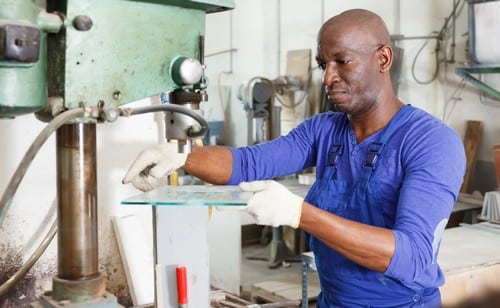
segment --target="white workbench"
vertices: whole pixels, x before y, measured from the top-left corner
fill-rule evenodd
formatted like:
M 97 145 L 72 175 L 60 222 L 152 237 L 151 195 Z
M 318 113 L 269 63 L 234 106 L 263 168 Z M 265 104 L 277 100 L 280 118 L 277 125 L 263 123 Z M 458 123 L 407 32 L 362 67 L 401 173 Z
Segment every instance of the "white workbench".
M 461 227 L 446 229 L 443 234 L 441 246 L 438 261 L 445 275 L 446 279 L 445 285 L 441 287 L 442 301 L 444 306 L 453 306 L 467 299 L 483 297 L 487 292 L 500 292 L 500 225 L 496 225 L 488 223 L 479 223 L 481 224 L 463 225 Z

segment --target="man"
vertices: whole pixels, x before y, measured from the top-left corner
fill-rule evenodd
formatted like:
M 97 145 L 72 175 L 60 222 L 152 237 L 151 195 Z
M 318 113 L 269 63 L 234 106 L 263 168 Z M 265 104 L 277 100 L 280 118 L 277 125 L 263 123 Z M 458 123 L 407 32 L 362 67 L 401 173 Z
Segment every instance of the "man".
M 310 248 L 314 252 L 321 284 L 317 307 L 404 307 L 415 306 L 436 307 L 440 305 L 439 287 L 445 280 L 437 262 L 440 240 L 460 188 L 465 170 L 465 156 L 462 142 L 455 132 L 439 120 L 423 111 L 401 102 L 393 92 L 389 72 L 393 57 L 388 30 L 380 17 L 366 10 L 354 9 L 342 13 L 328 20 L 321 28 L 318 35 L 317 62 L 324 71 L 323 81 L 327 94 L 339 112 L 327 112 L 307 119 L 287 135 L 266 143 L 242 148 L 232 148 L 219 146 L 195 148 L 189 156 L 178 154 L 167 145 L 143 151 L 124 178 L 124 183 L 133 182 L 136 186 L 148 189 L 146 179 L 138 174 L 150 164 L 158 164 L 151 171 L 154 176 L 161 176 L 179 167 L 204 180 L 216 184 L 239 184 L 241 189 L 256 192 L 248 203 L 248 210 L 259 224 L 299 227 L 307 233 Z M 294 173 L 312 166 L 316 167 L 317 179 L 304 200 L 279 183 L 272 181 L 257 181 Z

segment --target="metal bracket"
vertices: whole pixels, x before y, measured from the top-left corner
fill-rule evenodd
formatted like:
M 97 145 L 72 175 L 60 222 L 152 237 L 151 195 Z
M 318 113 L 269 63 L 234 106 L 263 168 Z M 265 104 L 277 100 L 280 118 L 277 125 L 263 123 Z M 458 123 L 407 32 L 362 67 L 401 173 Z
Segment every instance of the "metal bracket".
M 471 67 L 460 67 L 455 70 L 456 74 L 464 78 L 464 79 L 480 89 L 485 92 L 492 97 L 496 99 L 500 99 L 500 92 L 470 74 L 489 74 L 500 73 L 500 66 L 473 66 Z

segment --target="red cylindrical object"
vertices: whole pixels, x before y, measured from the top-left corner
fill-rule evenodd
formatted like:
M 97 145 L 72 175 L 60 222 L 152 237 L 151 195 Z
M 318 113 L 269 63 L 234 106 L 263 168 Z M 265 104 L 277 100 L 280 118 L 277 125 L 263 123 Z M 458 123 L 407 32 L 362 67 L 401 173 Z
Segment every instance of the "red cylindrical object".
M 176 269 L 177 284 L 178 302 L 179 305 L 187 305 L 188 301 L 187 286 L 187 280 L 186 267 L 184 266 L 178 266 Z

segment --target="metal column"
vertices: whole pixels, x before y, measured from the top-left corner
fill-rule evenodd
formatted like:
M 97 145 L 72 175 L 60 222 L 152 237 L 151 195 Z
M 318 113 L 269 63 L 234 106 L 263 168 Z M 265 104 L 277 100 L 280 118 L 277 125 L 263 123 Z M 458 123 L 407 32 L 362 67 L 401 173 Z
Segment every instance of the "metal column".
M 66 300 L 73 302 L 80 302 L 97 299 L 103 296 L 105 287 L 104 280 L 98 269 L 97 200 L 96 151 L 96 124 L 90 124 L 77 123 L 62 126 L 57 132 L 57 180 L 58 202 L 58 275 L 53 280 L 53 299 L 57 301 Z

